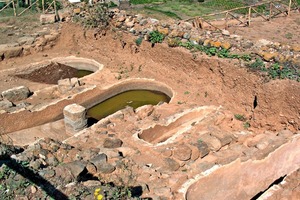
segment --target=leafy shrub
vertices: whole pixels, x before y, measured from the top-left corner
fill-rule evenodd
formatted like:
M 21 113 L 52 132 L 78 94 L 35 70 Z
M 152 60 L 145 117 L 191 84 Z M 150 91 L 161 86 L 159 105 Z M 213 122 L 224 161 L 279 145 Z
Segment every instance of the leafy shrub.
M 163 42 L 165 36 L 161 33 L 157 31 L 153 31 L 149 34 L 150 36 L 149 41 L 153 44 L 158 43 L 162 43 L 162 40 Z

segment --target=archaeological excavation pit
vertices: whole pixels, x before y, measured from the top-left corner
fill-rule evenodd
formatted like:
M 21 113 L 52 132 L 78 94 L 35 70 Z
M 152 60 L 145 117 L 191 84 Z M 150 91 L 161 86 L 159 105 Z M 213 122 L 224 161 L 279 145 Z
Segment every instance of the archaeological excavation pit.
M 81 78 L 85 76 L 89 75 L 103 68 L 103 66 L 95 61 L 90 59 L 79 58 L 72 56 L 71 57 L 61 58 L 57 58 L 41 63 L 37 63 L 27 71 L 15 75 L 16 77 L 29 80 L 33 82 L 43 83 L 48 84 L 57 84 L 58 81 L 62 79 L 73 78 Z

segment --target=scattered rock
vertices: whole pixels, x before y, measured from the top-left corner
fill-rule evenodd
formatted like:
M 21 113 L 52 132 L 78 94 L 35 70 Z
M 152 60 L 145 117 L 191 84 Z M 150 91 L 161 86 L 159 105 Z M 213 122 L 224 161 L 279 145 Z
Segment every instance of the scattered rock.
M 9 101 L 13 101 L 11 102 L 23 100 L 28 98 L 30 94 L 31 94 L 29 89 L 27 87 L 23 86 L 18 86 L 20 87 L 16 87 L 2 92 L 2 94 L 3 98 Z
M 72 175 L 73 175 L 76 180 L 78 180 L 78 179 L 80 175 L 86 168 L 86 163 L 81 161 L 75 161 L 68 163 L 64 165 L 65 167 L 69 169 Z
M 105 138 L 103 145 L 104 148 L 116 148 L 121 147 L 123 142 L 121 142 L 123 141 L 119 139 Z
M 200 140 L 199 140 L 197 144 L 196 145 L 196 146 L 198 149 L 200 153 L 200 157 L 202 158 L 206 156 L 210 151 L 208 145 L 204 142 Z
M 12 102 L 9 101 L 5 99 L 5 100 L 0 101 L 0 110 L 3 109 L 5 110 L 6 109 L 13 107 L 13 106 Z
M 40 22 L 43 24 L 54 23 L 56 21 L 56 17 L 55 14 L 41 14 L 40 17 Z
M 164 161 L 164 168 L 162 168 L 168 171 L 174 171 L 178 170 L 180 166 L 179 163 L 174 160 L 175 159 L 169 158 L 165 158 Z
M 173 150 L 173 154 L 174 158 L 175 158 L 182 161 L 186 161 L 190 159 L 191 157 L 192 151 L 188 146 L 184 145 L 178 145 L 180 146 L 176 146 Z

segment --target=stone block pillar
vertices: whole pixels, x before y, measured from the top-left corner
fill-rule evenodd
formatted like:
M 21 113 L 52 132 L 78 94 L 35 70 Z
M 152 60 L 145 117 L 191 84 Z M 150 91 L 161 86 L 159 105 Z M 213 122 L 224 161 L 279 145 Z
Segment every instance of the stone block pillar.
M 87 125 L 86 111 L 85 107 L 82 106 L 77 104 L 71 104 L 67 106 L 63 109 L 64 119 L 66 130 L 68 132 L 75 133 L 80 131 L 84 129 Z

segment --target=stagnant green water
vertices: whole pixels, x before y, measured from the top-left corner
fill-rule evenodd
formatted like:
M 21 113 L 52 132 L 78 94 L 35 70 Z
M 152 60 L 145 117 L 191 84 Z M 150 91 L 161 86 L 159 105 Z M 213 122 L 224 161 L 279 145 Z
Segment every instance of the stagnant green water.
M 93 71 L 85 70 L 81 70 L 81 69 L 77 71 L 77 75 L 76 76 L 77 78 L 81 78 L 90 74 L 95 73 Z
M 95 121 L 99 120 L 109 115 L 114 113 L 119 110 L 125 108 L 126 106 L 130 106 L 134 108 L 134 109 L 144 105 L 155 105 L 162 101 L 163 102 L 168 102 L 170 101 L 170 97 L 163 93 L 157 91 L 143 90 L 130 90 L 132 91 L 127 91 L 119 94 L 104 101 L 98 104 L 91 108 L 87 111 L 87 115 L 89 119 Z

